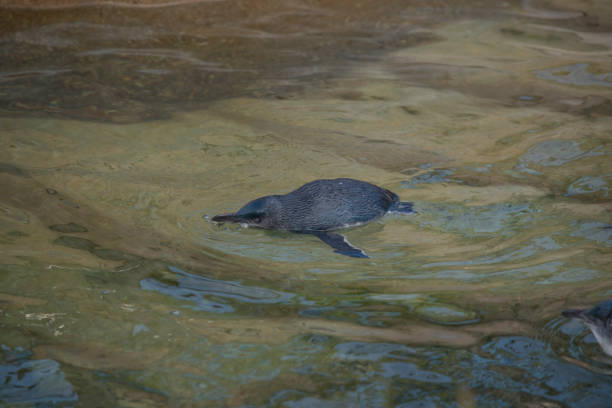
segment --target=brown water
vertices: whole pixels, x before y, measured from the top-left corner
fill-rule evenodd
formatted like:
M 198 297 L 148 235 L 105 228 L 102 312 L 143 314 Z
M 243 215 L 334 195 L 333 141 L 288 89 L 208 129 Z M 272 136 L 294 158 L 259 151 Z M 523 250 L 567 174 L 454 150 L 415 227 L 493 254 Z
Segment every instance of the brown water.
M 407 407 L 487 406 L 610 407 L 612 363 L 582 324 L 559 317 L 564 308 L 589 306 L 612 296 L 612 160 L 612 4 L 608 1 L 401 1 L 361 3 L 349 1 L 92 1 L 0 1 L 0 142 L 0 403 L 8 406 Z M 371 256 L 365 260 L 339 256 L 314 237 L 212 224 L 209 216 L 235 210 L 255 196 L 288 192 L 313 179 L 351 177 L 378 184 L 415 203 L 417 215 L 392 215 L 345 233 L 348 239 Z

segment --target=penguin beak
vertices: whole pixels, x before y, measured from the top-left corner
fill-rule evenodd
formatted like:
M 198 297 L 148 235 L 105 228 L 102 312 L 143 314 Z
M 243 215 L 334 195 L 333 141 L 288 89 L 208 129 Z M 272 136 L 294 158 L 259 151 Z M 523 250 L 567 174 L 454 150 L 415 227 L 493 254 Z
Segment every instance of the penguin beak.
M 562 311 L 562 315 L 565 317 L 572 318 L 582 318 L 583 316 L 582 317 L 583 310 L 573 309 L 568 310 Z
M 590 315 L 588 311 L 575 309 L 569 309 L 571 310 L 566 310 L 562 312 L 563 317 L 575 318 L 580 320 L 584 323 L 588 325 L 596 325 L 600 324 L 600 320 Z
M 217 222 L 229 222 L 238 223 L 245 222 L 245 218 L 238 216 L 234 214 L 224 214 L 222 215 L 217 215 L 212 218 L 212 221 Z

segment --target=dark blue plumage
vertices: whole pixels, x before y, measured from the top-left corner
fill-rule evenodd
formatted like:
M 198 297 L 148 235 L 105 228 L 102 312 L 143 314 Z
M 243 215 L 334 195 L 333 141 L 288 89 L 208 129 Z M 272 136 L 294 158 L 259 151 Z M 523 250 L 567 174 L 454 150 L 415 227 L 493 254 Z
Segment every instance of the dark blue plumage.
M 362 250 L 352 247 L 341 235 L 328 232 L 334 230 L 366 223 L 378 218 L 390 211 L 412 213 L 412 203 L 401 202 L 395 193 L 367 182 L 345 178 L 329 180 L 317 180 L 306 184 L 296 190 L 284 195 L 274 195 L 258 198 L 248 203 L 235 213 L 215 216 L 212 220 L 218 222 L 238 222 L 261 228 L 283 230 L 302 233 L 311 233 L 336 249 L 337 252 L 356 257 L 366 257 Z

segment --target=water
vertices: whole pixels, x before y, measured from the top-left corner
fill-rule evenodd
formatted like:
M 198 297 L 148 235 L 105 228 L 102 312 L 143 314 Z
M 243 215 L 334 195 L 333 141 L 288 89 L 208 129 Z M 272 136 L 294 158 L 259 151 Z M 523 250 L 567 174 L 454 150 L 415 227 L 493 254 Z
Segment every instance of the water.
M 607 407 L 612 390 L 612 363 L 583 324 L 559 316 L 565 308 L 588 307 L 612 296 L 611 257 L 611 143 L 612 11 L 608 2 L 422 2 L 354 3 L 189 1 L 167 2 L 22 2 L 1 1 L 0 64 L 0 405 L 15 406 L 408 407 L 533 406 Z M 369 253 L 370 259 L 342 257 L 314 237 L 211 223 L 212 215 L 234 211 L 256 196 L 286 193 L 315 178 L 351 177 L 378 184 L 415 203 L 416 215 L 396 214 L 345 232 L 351 243 Z

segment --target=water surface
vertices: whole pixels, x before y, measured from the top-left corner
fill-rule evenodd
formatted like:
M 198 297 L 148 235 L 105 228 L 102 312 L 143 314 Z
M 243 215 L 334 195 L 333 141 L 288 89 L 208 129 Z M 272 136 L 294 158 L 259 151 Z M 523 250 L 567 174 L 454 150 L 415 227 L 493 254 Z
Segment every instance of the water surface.
M 538 406 L 607 407 L 612 393 L 612 364 L 583 325 L 559 316 L 564 308 L 587 307 L 612 296 L 611 142 L 612 10 L 608 2 L 393 2 L 386 3 L 213 1 L 139 2 L 5 1 L 0 2 L 7 23 L 0 28 L 0 255 L 0 401 L 10 406 L 172 406 L 369 407 Z M 392 215 L 345 233 L 350 242 L 369 253 L 369 260 L 341 257 L 314 237 L 211 223 L 211 216 L 235 210 L 257 196 L 286 193 L 313 179 L 351 177 L 378 184 L 415 203 L 416 215 Z

